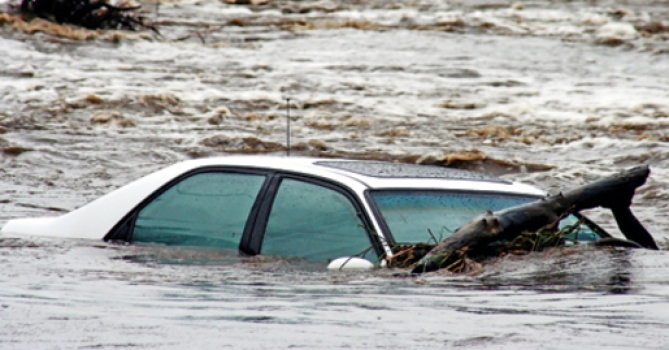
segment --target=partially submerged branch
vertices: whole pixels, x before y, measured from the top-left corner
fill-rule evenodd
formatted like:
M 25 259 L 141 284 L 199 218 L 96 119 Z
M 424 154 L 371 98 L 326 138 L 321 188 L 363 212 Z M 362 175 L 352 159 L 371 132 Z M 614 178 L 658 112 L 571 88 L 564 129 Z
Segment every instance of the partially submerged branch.
M 488 212 L 474 219 L 461 227 L 451 236 L 440 243 L 416 264 L 411 273 L 422 273 L 449 267 L 463 255 L 474 255 L 489 247 L 492 242 L 512 241 L 525 232 L 535 232 L 543 228 L 556 223 L 568 214 L 577 213 L 582 210 L 600 207 L 611 209 L 621 231 L 626 238 L 647 249 L 658 249 L 656 243 L 648 232 L 634 216 L 629 208 L 636 189 L 645 183 L 650 171 L 647 166 L 640 166 L 580 187 L 570 191 L 552 196 L 530 203 L 495 212 Z

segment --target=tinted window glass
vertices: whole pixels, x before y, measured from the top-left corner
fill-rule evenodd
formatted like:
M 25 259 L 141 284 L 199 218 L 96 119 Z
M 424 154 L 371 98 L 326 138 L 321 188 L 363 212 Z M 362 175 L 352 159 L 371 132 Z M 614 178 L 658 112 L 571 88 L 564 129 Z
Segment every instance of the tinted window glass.
M 595 230 L 584 223 L 579 224 L 577 227 L 572 227 L 579 223 L 579 219 L 574 215 L 570 215 L 560 221 L 559 225 L 559 229 L 562 230 L 568 227 L 573 228 L 573 232 L 565 237 L 567 240 L 574 241 L 593 241 L 602 238 Z
M 488 211 L 495 211 L 535 200 L 537 198 L 520 197 L 500 194 L 480 193 L 461 193 L 430 191 L 387 191 L 371 193 L 373 198 L 388 226 L 396 242 L 414 243 L 431 241 L 430 231 L 438 241 L 446 238 L 462 225 L 479 215 Z
M 334 190 L 309 183 L 288 179 L 284 179 L 281 184 L 272 207 L 263 241 L 262 254 L 292 257 L 300 257 L 308 260 L 325 262 L 339 257 L 356 255 L 369 248 L 371 243 L 362 223 L 358 217 L 355 208 L 346 196 Z M 369 252 L 366 257 L 371 260 L 376 260 L 375 252 Z
M 238 248 L 246 221 L 258 193 L 265 179 L 263 175 L 257 175 L 230 173 L 200 173 L 185 179 L 164 192 L 140 211 L 135 225 L 132 237 L 132 242 L 147 242 L 171 245 L 198 246 L 207 246 L 234 249 Z

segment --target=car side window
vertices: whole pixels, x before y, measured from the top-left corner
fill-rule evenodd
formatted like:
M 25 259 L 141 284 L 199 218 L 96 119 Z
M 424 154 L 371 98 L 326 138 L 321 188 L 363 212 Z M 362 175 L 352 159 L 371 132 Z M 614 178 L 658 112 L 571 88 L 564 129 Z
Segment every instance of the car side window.
M 179 182 L 161 194 L 139 212 L 133 229 L 132 242 L 156 243 L 170 245 L 193 246 L 201 246 L 221 248 L 238 249 L 245 225 L 253 205 L 265 179 L 265 175 L 233 173 L 212 172 L 195 174 Z
M 356 255 L 371 247 L 371 242 L 352 202 L 343 194 L 330 188 L 306 182 L 290 179 L 283 179 L 276 195 L 268 220 L 264 236 L 261 253 L 267 255 L 274 255 L 288 257 L 298 257 L 313 261 L 321 261 L 325 262 L 339 257 Z M 370 249 L 366 257 L 372 260 L 376 259 L 374 250 Z

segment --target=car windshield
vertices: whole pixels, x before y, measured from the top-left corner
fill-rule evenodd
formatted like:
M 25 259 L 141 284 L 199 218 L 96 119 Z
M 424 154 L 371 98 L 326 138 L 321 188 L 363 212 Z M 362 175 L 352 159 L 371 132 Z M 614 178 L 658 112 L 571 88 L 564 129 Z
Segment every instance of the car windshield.
M 395 241 L 399 243 L 414 243 L 434 241 L 440 241 L 449 236 L 462 225 L 479 215 L 487 211 L 495 211 L 537 200 L 537 197 L 495 193 L 443 191 L 433 190 L 427 191 L 405 190 L 384 190 L 371 192 L 372 197 Z M 596 233 L 585 225 L 581 225 L 574 236 L 574 240 L 592 240 L 598 237 Z M 573 215 L 562 220 L 559 226 L 572 225 L 578 223 L 578 219 Z

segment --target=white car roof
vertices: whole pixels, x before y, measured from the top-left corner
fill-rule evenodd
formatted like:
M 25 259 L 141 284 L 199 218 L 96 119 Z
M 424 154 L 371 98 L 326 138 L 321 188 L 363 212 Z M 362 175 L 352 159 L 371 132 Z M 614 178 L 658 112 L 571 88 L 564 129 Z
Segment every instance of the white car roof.
M 183 167 L 184 171 L 201 167 L 212 166 L 237 166 L 249 168 L 272 169 L 279 171 L 295 172 L 335 180 L 354 188 L 362 185 L 368 189 L 445 189 L 496 192 L 534 196 L 545 196 L 545 192 L 532 186 L 509 181 L 479 173 L 468 171 L 437 166 L 375 161 L 316 158 L 265 156 L 229 156 L 191 160 L 180 163 L 174 167 Z

